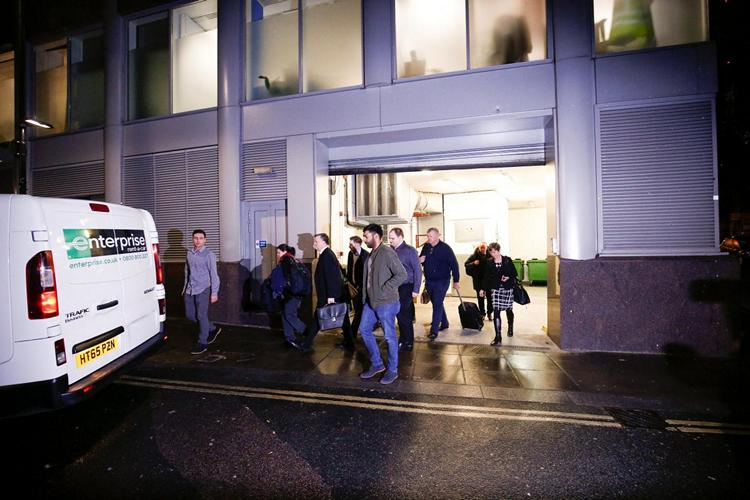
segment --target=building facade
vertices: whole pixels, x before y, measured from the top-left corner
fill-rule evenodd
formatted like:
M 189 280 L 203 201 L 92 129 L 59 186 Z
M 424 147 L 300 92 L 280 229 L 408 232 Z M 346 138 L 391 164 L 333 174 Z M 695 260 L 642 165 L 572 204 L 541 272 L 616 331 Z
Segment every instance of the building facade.
M 564 349 L 651 352 L 689 350 L 718 356 L 730 353 L 736 340 L 723 303 L 711 290 L 739 274 L 738 264 L 719 253 L 715 105 L 717 86 L 715 49 L 709 35 L 705 1 L 549 0 L 211 0 L 157 4 L 145 10 L 131 10 L 128 3 L 107 0 L 100 26 L 34 41 L 28 53 L 28 113 L 55 125 L 54 129 L 29 139 L 28 166 L 29 192 L 36 195 L 90 197 L 149 209 L 159 226 L 162 256 L 167 265 L 170 314 L 180 312 L 181 264 L 192 228 L 202 226 L 219 258 L 224 291 L 214 319 L 249 325 L 265 321 L 247 305 L 273 263 L 272 245 L 286 241 L 298 247 L 304 260 L 313 258 L 312 234 L 349 231 L 348 201 L 335 202 L 350 175 L 531 166 L 544 166 L 551 174 L 545 189 L 549 336 Z

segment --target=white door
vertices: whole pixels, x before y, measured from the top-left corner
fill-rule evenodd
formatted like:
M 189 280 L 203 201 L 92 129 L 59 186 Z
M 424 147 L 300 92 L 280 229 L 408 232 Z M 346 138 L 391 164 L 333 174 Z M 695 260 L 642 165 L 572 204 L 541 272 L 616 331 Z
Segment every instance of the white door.
M 260 285 L 270 274 L 275 264 L 276 258 L 276 248 L 278 244 L 287 243 L 286 199 L 273 201 L 253 202 L 245 202 L 243 212 L 246 230 L 245 245 L 245 257 L 251 272 L 252 296 L 254 300 L 259 300 Z

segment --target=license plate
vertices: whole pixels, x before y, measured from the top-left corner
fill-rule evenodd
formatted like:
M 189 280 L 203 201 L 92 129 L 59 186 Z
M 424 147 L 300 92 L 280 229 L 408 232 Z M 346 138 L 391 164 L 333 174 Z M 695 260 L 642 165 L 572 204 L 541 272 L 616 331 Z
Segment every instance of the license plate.
M 81 352 L 75 354 L 76 367 L 80 368 L 113 351 L 117 350 L 120 346 L 120 337 L 116 336 Z

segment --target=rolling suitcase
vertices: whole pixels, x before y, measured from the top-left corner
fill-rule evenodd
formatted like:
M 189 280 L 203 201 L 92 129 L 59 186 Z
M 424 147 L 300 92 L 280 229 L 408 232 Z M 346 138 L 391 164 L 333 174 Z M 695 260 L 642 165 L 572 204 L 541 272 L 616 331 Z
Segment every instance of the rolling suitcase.
M 459 291 L 459 298 L 461 303 L 458 307 L 459 317 L 463 328 L 468 329 L 481 330 L 483 327 L 484 317 L 479 310 L 478 305 L 472 302 L 464 302 Z

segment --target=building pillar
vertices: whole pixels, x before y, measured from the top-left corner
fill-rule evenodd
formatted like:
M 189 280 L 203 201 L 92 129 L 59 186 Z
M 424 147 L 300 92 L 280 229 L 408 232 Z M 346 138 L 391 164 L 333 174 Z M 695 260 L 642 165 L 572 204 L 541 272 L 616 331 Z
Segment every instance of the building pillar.
M 393 41 L 391 15 L 391 2 L 385 2 L 381 0 L 363 0 L 362 6 L 363 12 L 364 76 L 365 87 L 385 85 L 390 85 L 392 77 Z
M 595 77 L 592 57 L 593 9 L 591 2 L 579 2 L 575 0 L 558 0 L 553 3 L 554 51 L 556 74 L 557 114 L 557 168 L 559 204 L 560 256 L 565 259 L 582 260 L 595 258 L 598 249 L 597 191 L 595 149 Z
M 124 96 L 127 96 L 125 79 L 126 55 L 124 22 L 117 10 L 117 0 L 107 0 L 104 5 L 105 45 L 106 56 L 105 61 L 105 107 L 104 152 L 105 198 L 107 202 L 122 203 L 121 171 L 123 147 Z
M 243 60 L 242 34 L 244 15 L 243 2 L 239 0 L 219 0 L 218 21 L 218 111 L 219 195 L 220 247 L 221 259 L 225 262 L 240 262 L 241 255 L 240 167 L 241 163 L 240 152 L 242 128 L 242 119 L 240 103 L 242 98 L 242 76 Z

